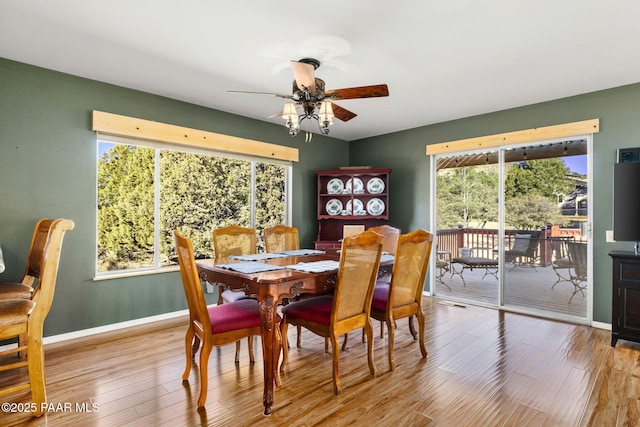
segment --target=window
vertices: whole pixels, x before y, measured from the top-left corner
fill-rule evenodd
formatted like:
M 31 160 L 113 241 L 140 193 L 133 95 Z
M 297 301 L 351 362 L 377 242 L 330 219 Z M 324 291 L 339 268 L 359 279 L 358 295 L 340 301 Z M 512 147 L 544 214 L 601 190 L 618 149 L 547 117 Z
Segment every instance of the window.
M 212 229 L 233 224 L 256 228 L 260 237 L 265 227 L 286 223 L 289 201 L 288 193 L 291 164 L 286 161 L 222 154 L 212 151 L 116 137 L 105 137 L 98 135 L 97 275 L 156 269 L 177 264 L 172 231 L 177 229 L 192 240 L 196 256 L 213 257 Z

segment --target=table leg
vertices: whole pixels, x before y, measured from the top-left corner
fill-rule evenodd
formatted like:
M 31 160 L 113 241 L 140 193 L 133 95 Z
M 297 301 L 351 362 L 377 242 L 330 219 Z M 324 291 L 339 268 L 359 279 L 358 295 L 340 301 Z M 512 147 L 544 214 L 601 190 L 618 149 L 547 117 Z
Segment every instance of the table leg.
M 271 415 L 272 411 L 273 398 L 276 366 L 275 365 L 278 359 L 276 355 L 277 349 L 274 344 L 276 340 L 275 331 L 276 325 L 276 309 L 272 296 L 267 296 L 264 300 L 260 302 L 261 314 L 261 335 L 263 354 L 264 380 L 264 390 L 263 394 L 264 414 L 266 416 Z

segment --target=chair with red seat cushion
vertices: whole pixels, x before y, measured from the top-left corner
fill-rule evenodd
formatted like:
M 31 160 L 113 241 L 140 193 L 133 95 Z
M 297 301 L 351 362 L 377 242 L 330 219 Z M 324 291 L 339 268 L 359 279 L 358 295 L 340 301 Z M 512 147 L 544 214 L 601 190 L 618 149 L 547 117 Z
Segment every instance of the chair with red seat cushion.
M 185 336 L 186 356 L 187 363 L 182 377 L 183 381 L 187 381 L 191 370 L 192 361 L 198 349 L 200 350 L 199 369 L 200 391 L 198 402 L 198 407 L 203 407 L 206 401 L 208 384 L 208 360 L 213 346 L 220 346 L 236 342 L 245 337 L 259 336 L 261 332 L 260 309 L 258 302 L 253 299 L 245 299 L 225 304 L 207 307 L 196 267 L 191 240 L 182 236 L 179 232 L 175 230 L 174 237 L 183 285 L 189 309 L 189 325 Z M 279 329 L 276 327 L 276 348 L 280 349 L 281 343 Z M 279 380 L 276 375 L 276 382 L 279 386 Z
M 235 225 L 214 229 L 213 232 L 213 240 L 215 261 L 218 262 L 225 260 L 230 256 L 239 255 L 249 255 L 257 253 L 257 234 L 255 229 Z M 218 304 L 225 302 L 232 302 L 241 299 L 247 298 L 244 292 L 231 290 L 226 285 L 219 283 L 219 297 Z
M 421 309 L 422 293 L 430 258 L 433 240 L 433 234 L 423 230 L 417 230 L 410 233 L 401 235 L 398 240 L 398 246 L 394 263 L 391 283 L 387 286 L 376 286 L 373 296 L 371 310 L 371 316 L 380 321 L 384 321 L 387 325 L 389 337 L 388 354 L 390 371 L 395 369 L 394 352 L 394 339 L 395 323 L 397 319 L 407 317 L 416 316 L 418 320 L 418 333 L 421 352 L 423 357 L 427 356 L 424 340 L 424 316 Z
M 340 352 L 339 337 L 353 330 L 364 329 L 368 339 L 368 363 L 371 374 L 375 376 L 376 371 L 373 356 L 373 330 L 370 318 L 371 302 L 382 250 L 382 236 L 374 232 L 367 231 L 359 235 L 345 238 L 342 244 L 337 281 L 333 295 L 310 298 L 288 304 L 282 308 L 283 318 L 281 324 L 281 336 L 286 337 L 288 323 L 299 325 L 322 337 L 329 338 L 332 348 L 334 393 L 339 394 L 341 390 L 338 371 L 338 364 Z M 283 360 L 279 370 L 284 371 L 288 356 L 287 346 L 283 345 Z

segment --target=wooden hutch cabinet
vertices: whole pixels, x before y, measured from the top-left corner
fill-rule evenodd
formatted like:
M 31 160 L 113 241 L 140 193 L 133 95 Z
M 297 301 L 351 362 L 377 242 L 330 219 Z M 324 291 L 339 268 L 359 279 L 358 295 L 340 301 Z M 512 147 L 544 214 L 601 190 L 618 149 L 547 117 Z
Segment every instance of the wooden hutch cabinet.
M 612 311 L 612 334 L 611 345 L 615 346 L 618 339 L 623 339 L 638 342 L 640 342 L 640 257 L 636 256 L 633 252 L 619 251 L 613 251 L 609 253 L 613 261 L 613 288 Z
M 359 169 L 340 169 L 316 171 L 317 177 L 317 207 L 318 235 L 314 247 L 319 250 L 335 250 L 340 249 L 344 225 L 364 225 L 366 230 L 370 227 L 388 223 L 389 215 L 389 176 L 392 169 L 357 168 Z

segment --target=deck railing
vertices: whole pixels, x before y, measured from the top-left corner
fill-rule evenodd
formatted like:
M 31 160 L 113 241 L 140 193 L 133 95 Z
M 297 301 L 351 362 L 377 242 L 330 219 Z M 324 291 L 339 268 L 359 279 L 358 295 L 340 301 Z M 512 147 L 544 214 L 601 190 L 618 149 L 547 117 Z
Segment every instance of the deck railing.
M 437 250 L 444 253 L 449 253 L 452 258 L 462 256 L 467 249 L 470 250 L 468 256 L 496 259 L 499 246 L 499 237 L 498 230 L 492 229 L 457 228 L 453 229 L 445 229 L 437 231 Z M 543 267 L 551 264 L 553 260 L 554 254 L 552 239 L 549 237 L 568 236 L 572 236 L 577 240 L 581 239 L 580 230 L 574 229 L 559 229 L 556 227 L 542 227 L 540 237 L 538 243 L 538 260 L 536 264 Z M 510 248 L 517 233 L 524 233 L 520 230 L 505 230 L 505 248 Z

